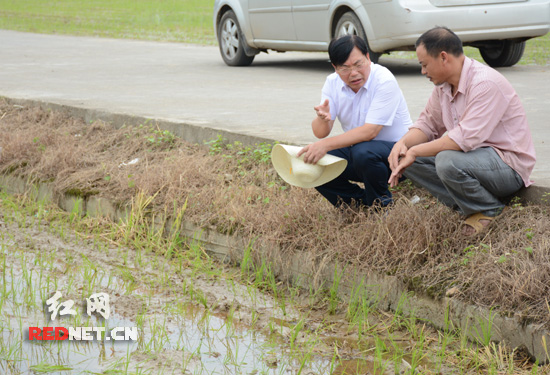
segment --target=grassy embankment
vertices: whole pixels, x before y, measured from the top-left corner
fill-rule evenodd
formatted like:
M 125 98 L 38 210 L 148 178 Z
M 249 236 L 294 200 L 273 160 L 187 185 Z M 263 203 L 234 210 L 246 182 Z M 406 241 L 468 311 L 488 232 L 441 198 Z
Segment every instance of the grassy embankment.
M 156 40 L 214 45 L 216 42 L 212 22 L 212 12 L 214 0 L 92 0 L 84 2 L 77 0 L 65 0 L 61 1 L 49 0 L 42 1 L 36 0 L 15 1 L 11 0 L 0 0 L 0 29 L 8 29 L 29 32 L 77 35 L 88 35 L 104 37 Z M 550 33 L 542 37 L 528 40 L 525 53 L 520 65 L 536 64 L 541 65 L 550 65 Z M 477 49 L 467 47 L 466 55 L 482 60 Z M 394 56 L 411 59 L 415 59 L 414 53 L 399 53 Z

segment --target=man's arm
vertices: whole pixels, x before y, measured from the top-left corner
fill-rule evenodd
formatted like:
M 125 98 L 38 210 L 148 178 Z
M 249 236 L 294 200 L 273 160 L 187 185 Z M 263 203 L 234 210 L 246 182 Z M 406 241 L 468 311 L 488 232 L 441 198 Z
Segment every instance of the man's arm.
M 389 185 L 393 187 L 397 185 L 404 170 L 412 164 L 413 164 L 417 157 L 428 157 L 437 155 L 439 152 L 447 150 L 461 150 L 457 143 L 446 135 L 438 139 L 428 142 L 413 143 L 422 139 L 421 131 L 417 129 L 412 129 L 400 141 L 395 144 L 390 155 L 390 168 L 392 169 L 392 173 L 388 181 Z M 407 140 L 404 139 L 408 134 L 409 136 Z M 397 157 L 397 164 L 395 164 L 395 158 Z M 423 135 L 427 141 L 427 135 Z M 415 132 L 410 135 L 413 130 Z M 408 143 L 410 147 L 406 147 Z M 398 155 L 403 153 L 405 151 L 403 155 Z
M 440 140 L 446 129 L 443 125 L 441 105 L 439 99 L 440 90 L 436 87 L 433 91 L 424 110 L 422 112 L 412 128 L 393 147 L 388 160 L 392 173 L 388 182 L 392 187 L 397 185 L 400 177 L 401 177 L 404 169 L 412 164 L 416 158 L 415 152 L 409 153 L 410 149 L 417 146 L 432 144 L 428 146 L 423 146 L 418 150 L 414 150 L 427 154 L 417 156 L 434 156 L 429 154 L 442 146 L 440 143 L 430 144 Z
M 462 150 L 466 152 L 479 148 L 489 140 L 494 140 L 500 137 L 511 138 L 516 136 L 513 131 L 504 129 L 499 127 L 506 112 L 510 106 L 511 94 L 505 95 L 503 91 L 505 87 L 500 87 L 497 82 L 482 82 L 475 85 L 471 86 L 466 97 L 467 103 L 465 110 L 460 114 L 461 118 L 459 124 L 447 133 L 449 137 L 459 144 Z M 523 113 L 515 113 L 516 118 L 520 118 Z
M 392 171 L 397 168 L 399 163 L 399 159 L 405 156 L 410 147 L 412 147 L 428 141 L 428 137 L 420 129 L 416 128 L 412 128 L 397 142 L 395 144 L 388 158 L 389 164 Z
M 375 138 L 384 126 L 372 124 L 365 124 L 361 126 L 339 135 L 332 137 L 323 139 L 307 146 L 300 150 L 297 156 L 304 155 L 303 160 L 307 163 L 315 164 L 329 151 L 336 149 L 350 146 L 362 142 L 371 140 Z
M 336 149 L 350 146 L 357 143 L 374 139 L 383 127 L 379 125 L 366 124 L 334 137 L 326 138 L 331 132 L 334 122 L 331 117 L 330 110 L 330 103 L 327 98 L 322 104 L 314 107 L 317 115 L 312 122 L 312 129 L 315 136 L 321 140 L 304 147 L 297 156 L 304 155 L 303 160 L 307 163 L 315 164 L 329 151 Z
M 411 147 L 408 152 L 409 153 L 416 158 L 417 157 L 425 157 L 436 156 L 439 152 L 447 150 L 451 150 L 462 151 L 460 147 L 456 142 L 446 135 L 438 139 Z

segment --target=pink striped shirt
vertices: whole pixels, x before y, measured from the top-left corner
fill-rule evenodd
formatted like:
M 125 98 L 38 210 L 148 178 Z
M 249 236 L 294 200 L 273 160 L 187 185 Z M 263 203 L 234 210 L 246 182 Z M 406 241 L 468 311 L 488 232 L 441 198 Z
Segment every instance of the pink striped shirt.
M 534 146 L 523 106 L 517 94 L 505 77 L 495 70 L 481 63 L 470 58 L 465 58 L 457 91 L 453 97 L 450 83 L 445 83 L 435 87 L 425 108 L 411 128 L 417 128 L 424 132 L 430 141 L 440 137 L 446 133 L 465 152 L 484 147 L 492 147 L 507 165 L 516 171 L 523 179 L 525 186 L 530 186 L 532 182 L 529 177 L 534 167 L 536 159 Z

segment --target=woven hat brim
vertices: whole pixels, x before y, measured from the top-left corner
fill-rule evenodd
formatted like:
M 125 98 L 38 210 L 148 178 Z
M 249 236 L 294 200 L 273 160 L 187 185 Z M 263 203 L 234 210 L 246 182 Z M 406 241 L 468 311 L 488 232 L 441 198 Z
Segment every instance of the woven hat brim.
M 325 168 L 322 173 L 318 178 L 311 182 L 301 180 L 291 172 L 291 158 L 297 158 L 297 153 L 303 148 L 298 146 L 276 144 L 272 150 L 272 164 L 279 175 L 283 180 L 292 185 L 304 188 L 313 188 L 324 184 L 339 176 L 345 169 L 347 165 L 347 161 L 345 159 L 329 154 L 325 155 L 317 164 Z

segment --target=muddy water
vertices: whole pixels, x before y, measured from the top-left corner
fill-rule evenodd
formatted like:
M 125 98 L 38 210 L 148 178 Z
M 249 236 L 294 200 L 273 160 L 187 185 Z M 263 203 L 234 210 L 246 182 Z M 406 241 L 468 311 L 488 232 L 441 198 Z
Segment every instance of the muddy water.
M 41 281 L 39 275 L 24 274 L 18 264 L 6 262 L 3 282 L 9 294 L 2 307 L 2 346 L 4 353 L 11 352 L 10 360 L 2 361 L 2 373 L 21 374 L 50 368 L 54 373 L 100 373 L 119 370 L 125 373 L 127 369 L 140 373 L 166 373 L 247 374 L 258 372 L 265 374 L 277 374 L 291 372 L 300 364 L 285 353 L 285 349 L 274 340 L 256 333 L 245 325 L 229 322 L 226 314 L 211 314 L 204 309 L 190 303 L 182 309 L 180 314 L 166 314 L 140 315 L 143 322 L 138 340 L 123 342 L 96 340 L 88 342 L 76 341 L 29 341 L 28 327 L 62 327 L 81 326 L 104 327 L 107 331 L 114 327 L 136 327 L 136 321 L 125 318 L 117 313 L 115 304 L 110 304 L 113 312 L 106 321 L 93 316 L 88 319 L 84 308 L 77 309 L 77 314 L 83 315 L 86 320 L 80 323 L 75 318 L 58 317 L 52 322 L 38 291 L 32 302 L 24 289 L 40 290 Z M 315 373 L 327 373 L 325 360 L 313 360 L 304 370 L 315 368 Z M 63 366 L 64 371 L 53 371 L 53 368 L 40 365 Z M 115 285 L 124 285 L 118 278 L 111 278 Z M 66 286 L 58 282 L 57 289 L 64 290 Z M 153 303 L 166 304 L 161 298 Z M 34 261 L 27 256 L 28 266 Z M 6 252 L 2 252 L 4 258 L 10 257 Z

